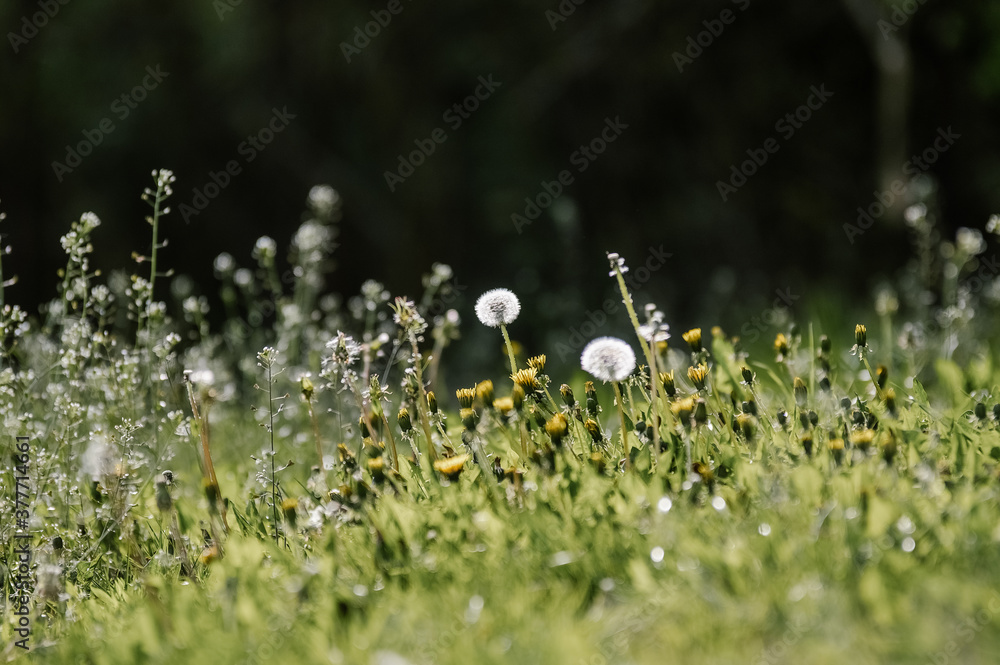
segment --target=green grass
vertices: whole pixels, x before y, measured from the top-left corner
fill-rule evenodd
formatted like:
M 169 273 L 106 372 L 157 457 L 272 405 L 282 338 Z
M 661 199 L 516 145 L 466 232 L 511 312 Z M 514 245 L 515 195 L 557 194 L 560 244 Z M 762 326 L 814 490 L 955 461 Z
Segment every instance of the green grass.
M 960 300 L 971 313 L 916 339 L 901 312 L 883 305 L 867 331 L 866 359 L 885 370 L 878 391 L 846 344 L 821 352 L 820 322 L 778 326 L 789 347 L 746 350 L 718 329 L 692 350 L 676 331 L 666 347 L 629 340 L 641 364 L 653 354 L 659 370 L 674 370 L 674 395 L 658 380 L 656 400 L 643 366 L 621 382 L 621 415 L 611 385 L 585 386 L 582 373 L 554 378 L 536 358 L 538 391 L 518 395 L 509 376 L 492 376 L 495 402 L 485 384 L 463 396 L 473 403 L 462 410 L 443 392 L 427 403 L 441 356 L 462 328 L 457 318 L 430 314 L 449 287 L 450 269 L 436 265 L 417 304 L 392 299 L 379 284 L 367 283 L 359 299 L 341 308 L 321 296 L 339 214 L 328 192 L 313 192 L 306 222 L 291 254 L 295 277 L 289 284 L 278 275 L 273 242 L 257 242 L 257 268 L 240 274 L 231 257 L 216 263 L 228 323 L 213 332 L 205 321 L 207 306 L 190 284 L 175 308 L 156 305 L 153 283 L 96 275 L 86 260 L 95 218 L 84 218 L 64 241 L 69 259 L 58 297 L 36 318 L 7 305 L 2 317 L 0 390 L 5 432 L 0 531 L 5 579 L 0 645 L 4 659 L 20 658 L 11 572 L 16 565 L 16 436 L 29 437 L 29 524 L 34 574 L 28 659 L 54 663 L 580 663 L 994 663 L 1000 653 L 1000 528 L 995 313 L 984 288 Z M 959 276 L 940 285 L 944 295 L 964 288 L 978 254 L 948 252 Z M 452 481 L 429 462 L 463 453 L 470 456 Z M 689 366 L 709 368 L 704 390 L 687 380 Z M 951 304 L 943 294 L 937 309 L 916 312 L 926 322 Z M 509 322 L 512 339 L 532 322 Z M 317 435 L 329 469 L 318 470 Z M 626 424 L 627 466 L 619 426 Z

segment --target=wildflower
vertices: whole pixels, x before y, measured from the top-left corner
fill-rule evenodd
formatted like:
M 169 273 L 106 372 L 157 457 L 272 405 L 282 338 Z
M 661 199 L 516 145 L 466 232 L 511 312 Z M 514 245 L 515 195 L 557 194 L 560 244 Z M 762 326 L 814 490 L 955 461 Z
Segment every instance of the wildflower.
M 800 407 L 805 405 L 807 397 L 807 387 L 804 381 L 799 377 L 795 377 L 793 383 L 793 387 L 796 404 Z
M 800 438 L 800 442 L 807 456 L 812 456 L 813 448 L 813 435 L 807 431 L 806 433 L 802 434 Z
M 885 391 L 885 403 L 887 411 L 890 415 L 895 416 L 897 411 L 896 396 L 894 388 L 890 388 Z
M 708 373 L 707 365 L 702 364 L 688 368 L 687 373 L 688 377 L 699 391 L 705 388 L 705 384 Z
M 604 381 L 622 381 L 632 373 L 636 365 L 635 355 L 631 347 L 625 342 L 619 339 L 610 337 L 602 337 L 591 341 L 585 348 L 581 356 L 581 367 L 590 374 Z
M 492 381 L 487 380 L 478 384 L 475 390 L 476 394 L 483 402 L 488 407 L 493 406 L 494 400 L 494 387 Z
M 429 410 L 433 414 L 437 413 L 438 409 L 438 404 L 436 398 L 436 396 L 433 391 L 427 391 L 427 401 Z
M 546 422 L 545 427 L 546 432 L 551 438 L 554 445 L 560 445 L 562 439 L 566 434 L 568 430 L 568 419 L 561 413 L 556 413 Z
M 505 414 L 514 410 L 515 406 L 512 397 L 507 396 L 505 397 L 497 398 L 492 405 L 499 411 Z
M 474 409 L 470 408 L 462 408 L 460 411 L 460 416 L 466 429 L 471 431 L 475 429 L 478 419 L 478 415 Z
M 700 328 L 694 328 L 682 334 L 684 341 L 688 343 L 693 353 L 699 353 L 702 349 L 702 332 Z
M 852 445 L 863 450 L 866 450 L 872 442 L 874 438 L 874 430 L 866 429 L 851 433 L 849 438 Z
M 615 277 L 619 272 L 623 274 L 627 273 L 629 269 L 625 264 L 625 260 L 616 253 L 608 253 L 607 257 L 610 263 L 611 270 L 608 275 L 611 277 Z
M 546 356 L 543 354 L 528 359 L 527 363 L 529 367 L 534 369 L 538 372 L 543 372 L 546 362 Z
M 698 397 L 695 402 L 694 419 L 697 425 L 703 425 L 708 421 L 707 405 L 704 399 Z
M 464 409 L 471 408 L 476 395 L 476 390 L 473 388 L 464 388 L 456 390 L 456 396 L 459 402 L 460 407 Z
M 883 364 L 879 364 L 876 369 L 876 373 L 877 381 L 879 388 L 884 388 L 887 381 L 888 372 L 888 368 Z
M 855 344 L 852 350 L 852 355 L 856 354 L 864 350 L 867 346 L 867 335 L 866 326 L 862 324 L 857 324 L 855 330 Z
M 518 371 L 511 377 L 515 384 L 522 389 L 525 394 L 531 394 L 541 389 L 541 386 L 536 377 L 538 371 L 534 368 L 529 368 Z
M 507 289 L 497 288 L 483 293 L 476 302 L 475 309 L 477 316 L 484 325 L 491 327 L 496 327 L 512 323 L 517 317 L 520 311 L 520 302 L 514 293 Z
M 298 500 L 294 498 L 287 498 L 282 501 L 281 508 L 283 514 L 287 522 L 294 528 L 296 520 L 296 510 L 298 506 Z
M 776 353 L 778 361 L 781 362 L 788 353 L 789 351 L 789 343 L 787 337 L 782 333 L 777 333 L 773 346 Z
M 659 377 L 667 396 L 673 398 L 676 394 L 676 390 L 674 376 L 674 371 L 670 370 L 669 372 L 663 372 L 659 373 Z
M 754 379 L 754 374 L 750 368 L 744 365 L 745 366 L 741 366 L 741 373 L 744 383 L 749 386 L 752 386 Z
M 695 400 L 690 397 L 685 397 L 671 404 L 671 411 L 685 427 L 689 427 L 690 425 L 689 419 L 695 407 Z
M 600 407 L 597 398 L 596 390 L 592 381 L 587 381 L 585 384 L 585 392 L 587 403 L 587 412 L 596 417 L 600 411 Z
M 462 471 L 466 462 L 470 459 L 469 454 L 465 453 L 454 457 L 436 460 L 433 464 L 434 468 L 448 479 L 452 481 L 456 480 Z
M 595 419 L 587 419 L 583 425 L 592 438 L 595 443 L 600 443 L 603 439 L 603 434 L 599 425 Z
M 560 387 L 560 394 L 566 406 L 572 407 L 576 402 L 574 394 L 571 387 L 567 384 L 562 384 Z
M 412 423 L 407 407 L 401 407 L 397 414 L 397 421 L 401 430 L 404 434 L 410 432 L 412 429 Z
M 828 447 L 832 454 L 837 464 L 840 465 L 843 459 L 844 449 L 844 441 L 840 438 L 832 438 L 828 443 Z
M 756 434 L 756 420 L 753 415 L 746 413 L 740 413 L 736 418 L 737 425 L 740 431 L 747 441 L 753 441 Z

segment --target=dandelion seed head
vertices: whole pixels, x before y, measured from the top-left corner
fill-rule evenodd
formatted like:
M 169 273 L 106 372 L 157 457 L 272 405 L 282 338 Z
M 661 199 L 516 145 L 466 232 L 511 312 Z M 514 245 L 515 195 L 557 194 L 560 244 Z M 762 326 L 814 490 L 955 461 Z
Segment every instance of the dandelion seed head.
M 520 311 L 520 303 L 515 294 L 507 289 L 499 288 L 487 291 L 480 296 L 476 302 L 475 309 L 478 318 L 485 325 L 491 327 L 498 327 L 502 324 L 510 324 L 516 319 Z
M 581 367 L 595 377 L 604 381 L 622 381 L 634 371 L 636 364 L 635 354 L 631 347 L 621 339 L 610 337 L 602 337 L 593 340 L 586 346 L 581 356 Z

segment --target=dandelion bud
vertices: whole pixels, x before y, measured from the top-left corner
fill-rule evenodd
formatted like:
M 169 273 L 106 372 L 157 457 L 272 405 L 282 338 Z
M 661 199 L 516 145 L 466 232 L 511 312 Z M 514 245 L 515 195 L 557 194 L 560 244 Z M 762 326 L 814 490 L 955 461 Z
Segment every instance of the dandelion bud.
M 676 394 L 676 390 L 674 378 L 674 371 L 672 371 L 659 373 L 659 377 L 664 389 L 665 394 L 669 397 L 673 398 Z
M 427 400 L 428 406 L 430 413 L 435 414 L 438 412 L 438 405 L 435 393 L 432 391 L 427 391 Z
M 220 496 L 220 492 L 218 484 L 206 477 L 203 481 L 204 490 L 210 506 L 214 512 L 217 508 L 217 503 Z
M 590 415 L 597 416 L 599 412 L 599 405 L 595 388 L 593 382 L 587 381 L 585 384 L 585 392 L 587 403 L 587 410 Z
M 536 356 L 532 357 L 527 360 L 528 367 L 535 369 L 538 373 L 543 372 L 546 362 L 546 356 L 543 354 Z
M 213 544 L 204 548 L 199 558 L 200 563 L 207 565 L 219 559 L 219 550 L 217 546 Z
M 476 390 L 477 395 L 487 407 L 492 407 L 494 402 L 494 387 L 492 381 L 486 380 L 477 385 Z
M 300 387 L 303 398 L 307 401 L 311 401 L 314 393 L 314 386 L 308 376 L 304 375 L 300 377 Z
M 673 413 L 685 428 L 690 428 L 690 418 L 695 406 L 694 398 L 686 397 L 671 404 L 671 409 Z
M 503 414 L 507 414 L 515 409 L 514 401 L 510 396 L 498 398 L 494 401 L 494 408 Z
M 737 415 L 736 419 L 740 432 L 748 442 L 753 441 L 756 434 L 756 420 L 753 415 L 746 413 L 742 413 Z
M 541 389 L 541 385 L 537 379 L 537 370 L 533 368 L 519 370 L 511 376 L 514 383 L 521 388 L 526 395 L 532 394 Z
M 876 370 L 877 383 L 879 388 L 883 390 L 887 381 L 888 372 L 888 368 L 883 364 L 879 364 Z
M 774 349 L 778 357 L 779 362 L 789 353 L 789 341 L 783 333 L 777 333 L 774 343 Z
M 994 420 L 1000 421 L 1000 403 L 996 404 L 995 404 L 992 411 Z
M 296 521 L 296 510 L 298 506 L 298 501 L 294 498 L 287 498 L 281 502 L 281 509 L 286 521 L 294 528 Z
M 552 440 L 553 444 L 557 446 L 561 444 L 562 439 L 566 434 L 568 430 L 568 422 L 565 416 L 561 413 L 556 413 L 545 423 L 545 430 Z
M 572 407 L 576 402 L 574 394 L 571 387 L 567 384 L 562 384 L 559 391 L 565 405 Z
M 974 408 L 974 413 L 977 418 L 982 421 L 986 420 L 987 414 L 987 410 L 985 404 L 979 401 Z
M 693 353 L 699 353 L 702 349 L 702 332 L 700 328 L 693 328 L 682 334 L 682 338 L 688 343 Z
M 470 456 L 466 453 L 454 457 L 436 460 L 433 465 L 435 469 L 449 480 L 453 481 L 457 479 L 462 471 L 466 462 L 470 459 Z
M 867 337 L 866 326 L 861 324 L 857 324 L 855 330 L 855 334 L 856 346 L 860 349 L 864 349 L 867 345 Z
M 741 367 L 741 371 L 742 377 L 744 381 L 748 386 L 752 386 L 754 379 L 754 375 L 751 369 L 745 365 Z
M 895 392 L 893 388 L 889 388 L 884 392 L 886 408 L 890 415 L 895 416 L 897 411 L 896 396 Z M 996 413 L 996 408 L 994 410 Z
M 820 351 L 822 355 L 828 355 L 832 349 L 832 345 L 831 341 L 827 335 L 822 335 L 820 338 Z
M 695 402 L 694 419 L 697 425 L 704 425 L 707 421 L 708 417 L 707 410 L 707 406 L 705 400 L 699 397 Z
M 599 474 L 603 474 L 606 468 L 606 464 L 604 456 L 599 452 L 593 452 L 589 458 L 590 463 Z
M 822 391 L 829 393 L 832 389 L 831 383 L 829 377 L 825 376 L 820 379 L 819 386 Z
M 813 452 L 813 438 L 812 434 L 807 432 L 800 437 L 800 442 L 807 456 L 811 457 Z
M 882 454 L 887 464 L 891 465 L 898 449 L 897 439 L 895 433 L 892 429 L 889 429 L 884 437 L 882 445 Z
M 756 401 L 752 399 L 742 402 L 742 411 L 751 415 L 758 416 L 758 410 Z
M 689 379 L 699 391 L 705 388 L 705 382 L 708 375 L 708 368 L 703 364 L 687 368 L 687 375 Z
M 844 451 L 844 440 L 840 438 L 832 438 L 828 443 L 828 447 L 832 454 L 838 466 L 842 463 Z
M 525 390 L 519 386 L 515 384 L 511 392 L 511 398 L 514 408 L 518 411 L 522 410 L 525 397 Z
M 166 481 L 162 479 L 158 479 L 155 486 L 156 492 L 156 501 L 157 507 L 162 514 L 170 511 L 172 507 L 172 499 L 168 490 Z
M 410 432 L 412 429 L 412 423 L 407 407 L 401 407 L 397 414 L 397 421 L 401 430 L 404 434 Z
M 806 403 L 808 391 L 805 382 L 799 377 L 795 377 L 793 383 L 793 390 L 796 403 L 799 407 L 803 407 Z
M 814 427 L 818 424 L 819 418 L 818 414 L 815 411 L 811 410 L 808 413 L 808 417 L 811 425 Z
M 369 459 L 367 465 L 369 472 L 376 483 L 382 483 L 385 479 L 385 462 L 383 457 L 379 456 Z
M 595 443 L 599 443 L 604 439 L 599 425 L 595 419 L 587 419 L 584 423 L 585 428 L 592 438 Z
M 849 438 L 852 446 L 856 447 L 862 450 L 867 450 L 870 446 L 874 438 L 875 432 L 869 429 L 865 429 L 851 433 Z
M 780 426 L 784 429 L 788 422 L 788 412 L 784 410 L 777 411 L 777 420 Z
M 465 409 L 471 408 L 476 395 L 476 390 L 473 388 L 456 389 L 456 396 L 459 402 L 460 408 Z
M 470 408 L 462 408 L 460 411 L 460 417 L 466 429 L 471 431 L 475 429 L 478 419 L 478 415 L 474 409 Z

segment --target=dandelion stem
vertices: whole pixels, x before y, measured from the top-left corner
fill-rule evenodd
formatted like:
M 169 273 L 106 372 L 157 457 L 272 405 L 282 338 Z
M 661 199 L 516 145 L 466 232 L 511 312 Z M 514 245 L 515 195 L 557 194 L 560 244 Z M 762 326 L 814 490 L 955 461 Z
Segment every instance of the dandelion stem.
M 625 459 L 625 468 L 627 469 L 631 467 L 629 451 L 626 434 L 626 426 L 623 403 L 623 397 L 619 386 L 619 382 L 611 382 L 615 393 L 621 429 L 621 443 Z
M 650 370 L 650 382 L 652 397 L 651 402 L 655 405 L 658 401 L 658 383 L 655 371 L 656 364 L 652 354 L 650 346 L 640 332 L 640 325 L 632 303 L 632 298 L 628 291 L 620 266 L 616 263 L 613 267 L 618 284 L 622 295 L 623 301 L 636 334 L 648 366 Z M 659 418 L 655 408 L 652 410 L 653 420 L 653 440 L 654 450 L 659 450 Z
M 514 351 L 505 324 L 501 323 L 500 326 L 505 342 L 511 367 L 512 376 L 517 373 L 517 369 Z

